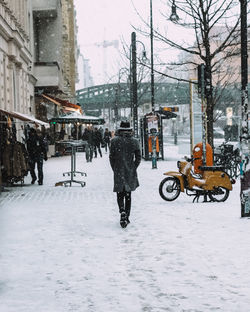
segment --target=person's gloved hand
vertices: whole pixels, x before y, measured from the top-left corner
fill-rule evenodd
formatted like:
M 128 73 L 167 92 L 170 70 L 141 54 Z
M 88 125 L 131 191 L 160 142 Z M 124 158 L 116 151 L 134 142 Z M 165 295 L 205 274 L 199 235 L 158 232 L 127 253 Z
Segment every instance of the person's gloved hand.
M 47 155 L 46 156 L 45 154 L 44 159 L 46 162 L 48 158 L 47 159 Z

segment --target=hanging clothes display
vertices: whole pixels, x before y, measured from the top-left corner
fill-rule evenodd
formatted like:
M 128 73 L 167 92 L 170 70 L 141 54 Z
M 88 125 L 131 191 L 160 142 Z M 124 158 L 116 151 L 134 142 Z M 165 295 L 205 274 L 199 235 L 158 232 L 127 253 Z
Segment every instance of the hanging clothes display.
M 6 145 L 3 151 L 2 160 L 3 169 L 2 172 L 3 181 L 8 182 L 6 183 L 11 184 L 16 183 L 20 181 L 22 185 L 24 182 L 24 178 L 28 173 L 29 168 L 28 165 L 28 154 L 27 152 L 24 144 L 16 141 L 17 142 L 12 142 Z
M 3 185 L 12 185 L 18 182 L 24 183 L 24 178 L 28 173 L 29 169 L 28 160 L 28 154 L 25 145 L 21 143 L 16 140 L 16 125 L 10 117 L 0 113 L 0 161 L 1 175 L 0 188 Z

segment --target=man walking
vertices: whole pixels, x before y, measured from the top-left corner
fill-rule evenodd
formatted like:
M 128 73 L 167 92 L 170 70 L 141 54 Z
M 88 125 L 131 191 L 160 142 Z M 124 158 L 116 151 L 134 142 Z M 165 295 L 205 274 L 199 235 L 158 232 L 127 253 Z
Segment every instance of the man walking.
M 82 137 L 82 140 L 86 142 L 85 149 L 85 153 L 87 163 L 88 162 L 92 162 L 94 147 L 94 139 L 93 130 L 89 125 L 86 129 L 85 127 Z
M 137 168 L 141 161 L 141 153 L 139 144 L 138 140 L 132 137 L 132 129 L 129 122 L 122 121 L 119 128 L 116 133 L 116 136 L 111 140 L 110 153 L 109 157 L 111 166 L 114 174 L 114 186 L 113 191 L 117 193 L 117 202 L 119 207 L 120 217 L 120 223 L 121 227 L 125 228 L 130 221 L 129 219 L 131 208 L 131 192 L 135 190 L 139 185 L 137 174 Z
M 110 146 L 111 133 L 108 129 L 107 127 L 104 132 L 103 139 L 104 143 L 105 151 L 106 152 L 109 150 Z
M 100 148 L 102 141 L 102 136 L 100 130 L 96 128 L 94 128 L 94 132 L 93 136 L 94 140 L 94 157 L 97 158 L 97 152 L 98 150 L 99 154 L 101 158 L 102 156 L 101 146 Z
M 47 153 L 46 146 L 44 140 L 42 136 L 41 130 L 37 129 L 37 131 L 33 128 L 31 128 L 30 131 L 29 135 L 29 139 L 27 141 L 27 149 L 29 156 L 30 173 L 32 178 L 31 184 L 34 184 L 37 179 L 37 177 L 35 171 L 35 165 L 37 162 L 38 178 L 38 184 L 41 185 L 43 184 L 43 158 L 46 162 L 47 160 Z

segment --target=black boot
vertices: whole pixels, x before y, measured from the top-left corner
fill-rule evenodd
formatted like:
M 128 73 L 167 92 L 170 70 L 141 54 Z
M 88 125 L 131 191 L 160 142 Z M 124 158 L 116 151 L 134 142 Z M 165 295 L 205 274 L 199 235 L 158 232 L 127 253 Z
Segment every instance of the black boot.
M 117 200 L 119 208 L 120 216 L 120 224 L 122 228 L 125 228 L 127 225 L 127 217 L 125 209 L 124 200 L 124 193 L 122 192 L 118 192 L 117 195 Z
M 131 223 L 130 222 L 129 218 L 131 209 L 131 192 L 128 192 L 125 197 L 125 210 L 127 218 L 127 224 Z
M 126 228 L 126 227 L 128 223 L 127 221 L 127 217 L 125 211 L 122 211 L 120 215 L 120 224 L 122 228 Z

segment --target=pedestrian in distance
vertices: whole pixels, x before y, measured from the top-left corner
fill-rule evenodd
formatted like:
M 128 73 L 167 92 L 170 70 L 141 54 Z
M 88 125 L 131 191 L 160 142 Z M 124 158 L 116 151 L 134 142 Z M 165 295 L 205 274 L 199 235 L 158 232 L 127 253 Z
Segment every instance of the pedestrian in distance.
M 86 161 L 88 162 L 92 162 L 94 147 L 94 135 L 93 130 L 89 125 L 88 127 L 84 129 L 84 131 L 82 135 L 82 140 L 86 142 L 85 149 L 85 153 Z
M 102 139 L 103 139 L 104 131 L 103 127 L 101 125 L 98 130 L 100 131 Z
M 102 135 L 99 129 L 95 128 L 94 127 L 94 132 L 93 136 L 94 140 L 94 157 L 97 158 L 97 150 L 99 153 L 100 157 L 102 157 L 101 145 L 102 141 Z
M 110 148 L 110 153 L 109 157 L 114 176 L 114 184 L 113 191 L 117 193 L 117 201 L 119 209 L 120 215 L 120 224 L 123 229 L 130 223 L 129 219 L 131 210 L 131 192 L 135 190 L 139 185 L 137 174 L 137 169 L 141 161 L 141 153 L 139 144 L 138 140 L 133 137 L 133 132 L 129 122 L 125 121 L 122 121 L 116 133 L 115 137 L 111 139 Z
M 38 177 L 38 184 L 41 185 L 43 184 L 43 158 L 46 162 L 47 160 L 47 154 L 46 145 L 43 138 L 42 133 L 39 129 L 35 130 L 34 128 L 31 128 L 29 133 L 29 137 L 27 141 L 27 149 L 29 156 L 29 160 L 30 172 L 32 179 L 31 184 L 34 184 L 37 179 L 37 177 L 35 171 L 35 166 L 37 163 Z
M 108 128 L 105 128 L 104 135 L 103 134 L 103 139 L 105 151 L 107 154 L 107 152 L 110 148 L 111 133 Z

